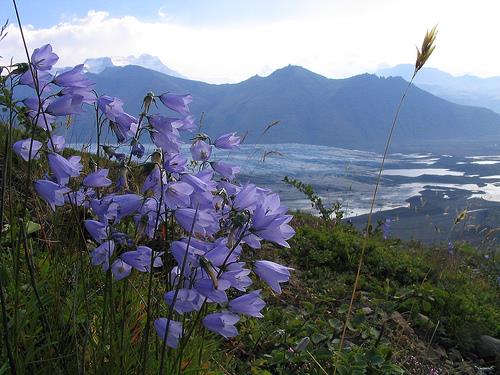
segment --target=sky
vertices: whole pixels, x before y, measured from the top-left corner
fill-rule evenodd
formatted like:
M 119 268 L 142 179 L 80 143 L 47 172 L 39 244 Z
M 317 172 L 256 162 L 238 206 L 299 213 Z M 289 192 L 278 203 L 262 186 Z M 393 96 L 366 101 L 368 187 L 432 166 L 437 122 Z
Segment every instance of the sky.
M 69 66 L 81 63 L 87 58 L 149 54 L 159 57 L 165 65 L 189 78 L 212 83 L 228 83 L 239 82 L 257 74 L 264 76 L 288 64 L 299 65 L 330 78 L 341 78 L 403 63 L 415 63 L 416 45 L 420 45 L 426 30 L 437 24 L 439 28 L 435 51 L 427 64 L 455 75 L 471 74 L 483 77 L 500 76 L 500 50 L 499 46 L 500 26 L 500 1 L 494 0 L 248 0 L 70 0 L 18 0 L 17 3 L 29 50 L 50 42 L 60 58 L 58 66 Z M 0 23 L 9 18 L 8 35 L 0 44 L 0 54 L 4 59 L 25 60 L 11 0 L 2 0 L 0 4 Z

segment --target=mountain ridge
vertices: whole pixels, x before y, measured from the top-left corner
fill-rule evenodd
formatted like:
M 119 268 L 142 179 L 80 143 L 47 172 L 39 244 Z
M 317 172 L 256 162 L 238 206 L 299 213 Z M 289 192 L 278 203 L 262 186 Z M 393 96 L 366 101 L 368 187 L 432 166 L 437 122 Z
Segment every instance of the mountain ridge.
M 289 65 L 274 72 L 266 77 L 254 76 L 237 84 L 212 84 L 170 76 L 136 66 L 109 67 L 99 74 L 89 74 L 99 93 L 118 97 L 125 101 L 125 109 L 132 114 L 140 114 L 140 105 L 145 94 L 151 90 L 158 95 L 166 91 L 192 94 L 194 99 L 191 108 L 197 119 L 204 112 L 203 131 L 216 135 L 234 131 L 244 134 L 249 131 L 247 142 L 314 144 L 350 148 L 380 152 L 383 148 L 395 109 L 407 84 L 401 77 L 384 78 L 369 74 L 364 74 L 342 79 L 330 79 L 298 66 Z M 431 94 L 417 87 L 412 87 L 401 111 L 392 150 L 403 150 L 407 148 L 426 150 L 455 142 L 466 144 L 472 139 L 480 139 L 482 134 L 487 142 L 500 135 L 500 116 L 491 110 L 455 104 Z M 280 119 L 280 124 L 261 137 L 262 130 L 270 123 Z M 91 133 L 83 131 L 86 136 Z

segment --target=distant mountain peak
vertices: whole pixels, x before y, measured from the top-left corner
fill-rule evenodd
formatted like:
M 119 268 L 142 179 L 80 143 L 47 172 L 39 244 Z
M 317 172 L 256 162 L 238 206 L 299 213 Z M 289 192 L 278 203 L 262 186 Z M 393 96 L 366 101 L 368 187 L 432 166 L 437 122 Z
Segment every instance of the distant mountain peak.
M 181 78 L 187 78 L 166 66 L 157 56 L 146 54 L 142 54 L 136 57 L 132 55 L 128 56 L 117 56 L 93 58 L 86 59 L 84 63 L 84 68 L 86 72 L 97 74 L 101 73 L 104 69 L 112 67 L 123 67 L 129 65 L 136 65 L 168 75 Z

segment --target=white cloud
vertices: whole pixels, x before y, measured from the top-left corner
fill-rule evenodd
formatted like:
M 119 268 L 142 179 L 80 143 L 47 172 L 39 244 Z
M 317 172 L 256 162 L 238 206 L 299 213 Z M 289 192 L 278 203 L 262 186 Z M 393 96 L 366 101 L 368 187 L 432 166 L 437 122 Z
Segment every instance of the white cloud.
M 37 29 L 27 24 L 25 31 L 29 48 L 33 49 L 45 43 L 51 43 L 61 59 L 59 65 L 64 66 L 77 64 L 90 57 L 139 55 L 144 52 L 157 56 L 171 68 L 191 78 L 212 82 L 237 82 L 260 72 L 268 72 L 288 64 L 297 64 L 329 77 L 341 77 L 374 70 L 382 64 L 412 63 L 415 55 L 415 44 L 419 44 L 426 29 L 439 22 L 440 30 L 437 41 L 438 46 L 429 64 L 456 74 L 470 72 L 479 75 L 500 75 L 500 54 L 496 47 L 496 35 L 500 35 L 500 24 L 495 21 L 499 6 L 493 1 L 481 1 L 482 7 L 469 8 L 469 2 L 453 1 L 434 2 L 430 0 L 418 2 L 385 0 L 381 2 L 366 1 L 342 2 L 342 8 L 335 2 L 327 2 L 301 16 L 278 21 L 257 23 L 251 26 L 221 26 L 215 25 L 199 27 L 177 24 L 168 16 L 157 22 L 145 22 L 131 16 L 113 17 L 105 12 L 91 11 L 83 18 L 78 18 L 46 28 Z M 2 42 L 2 56 L 23 59 L 23 54 L 16 26 L 10 25 L 8 37 Z M 411 3 L 414 11 L 407 11 Z M 167 15 L 163 8 L 161 13 Z

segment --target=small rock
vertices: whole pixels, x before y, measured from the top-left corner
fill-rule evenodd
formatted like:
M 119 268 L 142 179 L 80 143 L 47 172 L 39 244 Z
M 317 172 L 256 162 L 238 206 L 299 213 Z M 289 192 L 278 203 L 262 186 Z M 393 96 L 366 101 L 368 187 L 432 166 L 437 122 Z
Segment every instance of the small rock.
M 369 307 L 363 307 L 361 310 L 364 315 L 369 315 L 374 311 Z
M 486 335 L 479 336 L 479 340 L 476 346 L 477 353 L 481 358 L 486 359 L 497 358 L 495 357 L 500 356 L 500 340 L 490 336 Z

